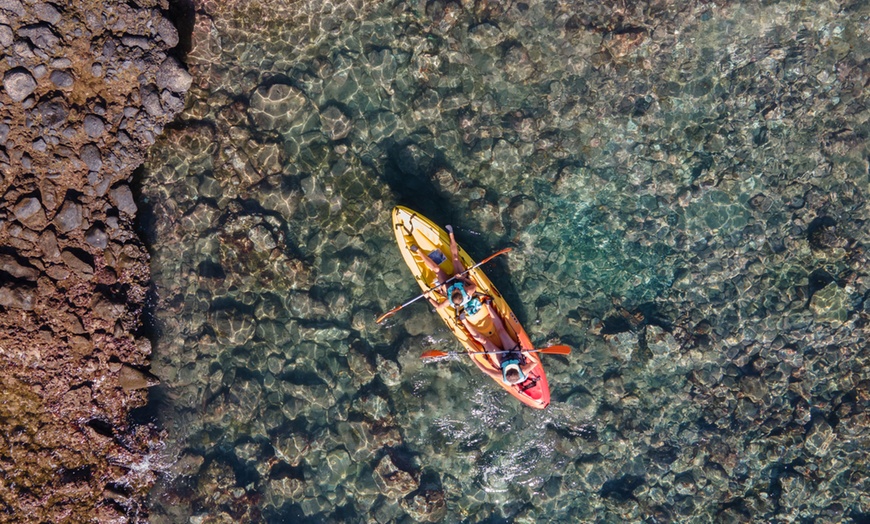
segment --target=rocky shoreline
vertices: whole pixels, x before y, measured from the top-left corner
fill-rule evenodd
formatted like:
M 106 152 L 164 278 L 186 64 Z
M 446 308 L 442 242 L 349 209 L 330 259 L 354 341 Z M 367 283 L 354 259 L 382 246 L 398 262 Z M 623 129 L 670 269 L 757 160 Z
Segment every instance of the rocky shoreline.
M 168 0 L 138 0 L 134 2 L 86 1 L 72 3 L 2 0 L 0 4 L 0 47 L 2 51 L 0 109 L 0 367 L 0 470 L 0 522 L 136 522 L 147 517 L 142 501 L 154 480 L 151 457 L 161 438 L 156 426 L 131 423 L 131 412 L 146 404 L 147 388 L 157 382 L 148 372 L 151 343 L 142 334 L 142 315 L 150 290 L 149 254 L 135 231 L 136 204 L 130 180 L 149 146 L 184 105 L 184 95 L 192 79 L 172 54 L 180 34 L 168 17 Z

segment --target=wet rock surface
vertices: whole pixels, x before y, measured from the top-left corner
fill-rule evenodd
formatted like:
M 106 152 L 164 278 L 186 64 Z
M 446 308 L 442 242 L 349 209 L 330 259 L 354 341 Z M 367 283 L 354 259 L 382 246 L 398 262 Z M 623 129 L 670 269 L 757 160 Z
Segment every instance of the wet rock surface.
M 178 34 L 165 15 L 170 5 L 163 0 L 54 2 L 12 0 L 0 2 L 0 79 L 0 268 L 0 471 L 0 522 L 145 522 L 148 515 L 142 499 L 157 477 L 156 451 L 161 433 L 153 423 L 137 424 L 130 413 L 146 404 L 147 389 L 157 382 L 148 372 L 151 344 L 142 337 L 142 314 L 149 286 L 148 253 L 134 231 L 135 204 L 126 183 L 174 112 L 161 110 L 153 114 L 138 110 L 141 91 L 157 84 L 169 49 L 163 34 Z M 122 42 L 124 34 L 136 34 L 141 42 L 134 50 Z M 107 197 L 109 185 L 127 188 L 124 194 Z M 171 81 L 174 94 L 183 92 L 184 81 Z
M 342 2 L 208 2 L 197 13 L 189 62 L 195 99 L 151 153 L 145 174 L 162 334 L 154 367 L 166 394 L 167 460 L 182 457 L 183 474 L 160 483 L 153 496 L 152 521 L 567 522 L 746 522 L 867 520 L 868 502 L 868 276 L 867 15 L 867 2 Z M 422 350 L 456 348 L 451 334 L 419 303 L 377 327 L 372 319 L 419 292 L 395 250 L 388 209 L 406 203 L 440 223 L 456 225 L 459 241 L 479 260 L 507 244 L 515 250 L 487 269 L 538 345 L 571 344 L 571 357 L 544 359 L 554 400 L 545 413 L 524 409 L 465 361 L 421 362 Z M 148 112 L 157 111 L 165 97 L 147 89 L 141 96 Z M 23 283 L 5 296 L 26 304 L 31 289 Z M 64 113 L 46 108 L 46 119 L 61 123 Z M 39 211 L 25 201 L 21 211 L 39 221 Z

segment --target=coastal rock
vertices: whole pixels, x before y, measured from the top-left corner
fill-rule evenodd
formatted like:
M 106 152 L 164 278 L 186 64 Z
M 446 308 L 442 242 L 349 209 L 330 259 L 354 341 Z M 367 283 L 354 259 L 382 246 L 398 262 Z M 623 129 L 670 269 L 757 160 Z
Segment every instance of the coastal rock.
M 192 77 L 179 63 L 174 57 L 168 57 L 160 66 L 156 78 L 156 84 L 161 89 L 168 89 L 176 93 L 184 93 L 190 88 L 192 81 Z
M 56 86 L 62 88 L 68 88 L 73 86 L 74 82 L 74 78 L 72 74 L 68 71 L 62 70 L 58 70 L 52 72 L 49 77 L 50 81 Z
M 33 309 L 35 301 L 36 292 L 35 288 L 11 284 L 6 284 L 0 287 L 0 306 L 15 309 L 19 309 L 29 311 Z
M 117 207 L 120 212 L 130 216 L 134 216 L 138 208 L 133 197 L 133 195 L 128 185 L 124 184 L 114 188 L 109 191 L 109 195 L 113 205 Z
M 121 199 L 126 213 L 112 210 L 103 196 L 110 186 L 127 183 L 133 170 L 145 159 L 145 146 L 174 115 L 167 110 L 151 116 L 140 103 L 137 90 L 155 79 L 170 50 L 167 45 L 182 39 L 165 15 L 170 5 L 163 0 L 100 3 L 47 0 L 0 0 L 0 46 L 4 66 L 0 71 L 0 178 L 4 194 L 0 209 L 0 420 L 16 432 L 0 431 L 0 448 L 10 450 L 0 496 L 1 512 L 16 521 L 51 522 L 140 522 L 145 498 L 156 477 L 148 463 L 161 437 L 153 423 L 130 423 L 129 412 L 145 404 L 147 397 L 141 378 L 126 370 L 118 383 L 123 363 L 147 376 L 148 352 L 137 333 L 150 275 L 147 255 L 133 226 L 134 199 Z M 132 48 L 119 44 L 123 36 L 132 36 L 138 45 Z M 166 106 L 181 110 L 176 100 Z M 177 99 L 183 94 L 165 91 Z M 119 471 L 118 462 L 130 466 Z
M 19 102 L 25 99 L 36 89 L 37 85 L 36 81 L 30 73 L 30 72 L 23 68 L 14 68 L 4 75 L 3 83 L 5 91 L 14 102 Z
M 92 114 L 86 116 L 83 121 L 84 125 L 84 129 L 87 135 L 92 138 L 98 138 L 103 135 L 105 128 L 105 123 L 101 118 Z
M 79 228 L 82 224 L 82 208 L 80 204 L 70 201 L 66 201 L 54 218 L 54 222 L 61 233 L 66 233 Z
M 44 211 L 38 198 L 32 197 L 27 197 L 20 200 L 15 206 L 13 210 L 16 219 L 23 222 L 26 221 L 38 213 Z

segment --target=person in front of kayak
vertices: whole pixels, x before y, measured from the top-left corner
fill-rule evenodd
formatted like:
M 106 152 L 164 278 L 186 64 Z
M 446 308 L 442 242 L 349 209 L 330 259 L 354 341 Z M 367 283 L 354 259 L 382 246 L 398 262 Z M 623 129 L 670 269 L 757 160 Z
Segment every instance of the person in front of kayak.
M 452 305 L 458 317 L 460 311 L 467 309 L 470 314 L 474 314 L 480 306 L 480 300 L 476 293 L 477 287 L 473 282 L 463 274 L 467 269 L 460 259 L 458 246 L 455 239 L 452 226 L 447 225 L 446 229 L 450 238 L 450 248 L 455 276 L 454 280 L 448 285 L 447 283 L 450 278 L 442 268 L 429 255 L 422 253 L 415 244 L 410 247 L 411 252 L 419 256 L 426 267 L 434 272 L 439 285 L 437 290 L 448 299 L 440 301 L 431 296 L 427 297 L 431 304 L 438 310 Z
M 501 344 L 501 348 L 493 343 L 472 324 L 464 313 L 460 315 L 460 319 L 469 334 L 481 345 L 496 369 L 485 368 L 484 372 L 497 380 L 503 380 L 506 384 L 514 385 L 523 383 L 531 370 L 537 366 L 537 362 L 531 359 L 527 359 L 522 352 L 523 348 L 510 337 L 499 314 L 489 301 L 482 303 L 482 307 L 491 319 L 494 330 L 498 334 Z

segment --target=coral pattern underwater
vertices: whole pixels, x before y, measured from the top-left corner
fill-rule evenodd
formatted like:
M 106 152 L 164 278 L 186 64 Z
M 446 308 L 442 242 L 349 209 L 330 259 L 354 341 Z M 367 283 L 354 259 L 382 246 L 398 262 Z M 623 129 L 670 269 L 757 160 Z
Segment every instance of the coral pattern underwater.
M 863 1 L 480 1 L 256 0 L 198 3 L 187 63 L 194 80 L 183 112 L 156 142 L 142 171 L 140 212 L 152 256 L 156 334 L 152 370 L 163 382 L 150 393 L 166 433 L 161 479 L 151 496 L 153 523 L 282 522 L 600 522 L 867 522 L 870 517 L 870 428 L 868 222 L 870 3 Z M 537 345 L 569 344 L 571 356 L 543 356 L 554 402 L 543 412 L 521 406 L 464 358 L 427 362 L 419 357 L 427 349 L 458 351 L 460 346 L 423 300 L 378 326 L 374 318 L 419 293 L 390 231 L 390 209 L 406 204 L 441 224 L 454 224 L 459 241 L 477 261 L 508 245 L 515 249 L 485 267 Z

